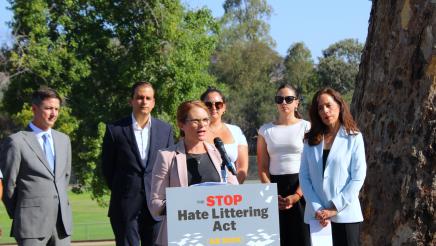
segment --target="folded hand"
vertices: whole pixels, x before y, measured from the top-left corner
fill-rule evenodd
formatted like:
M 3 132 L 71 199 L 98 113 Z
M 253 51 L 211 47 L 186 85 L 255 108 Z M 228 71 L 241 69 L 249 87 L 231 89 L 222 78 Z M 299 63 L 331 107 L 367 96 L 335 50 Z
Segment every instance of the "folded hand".
M 315 218 L 320 221 L 320 223 L 323 227 L 327 226 L 329 222 L 331 217 L 333 217 L 337 215 L 337 213 L 336 209 L 332 208 L 328 209 L 326 209 L 318 210 L 315 214 Z

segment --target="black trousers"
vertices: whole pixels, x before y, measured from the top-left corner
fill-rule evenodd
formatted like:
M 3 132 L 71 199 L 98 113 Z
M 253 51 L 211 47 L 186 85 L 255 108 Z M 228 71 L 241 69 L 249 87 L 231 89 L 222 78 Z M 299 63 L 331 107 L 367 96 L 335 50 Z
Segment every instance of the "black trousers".
M 337 223 L 331 222 L 332 230 L 333 246 L 359 246 L 360 244 L 360 233 L 362 222 L 352 223 Z
M 290 209 L 284 210 L 279 210 L 280 236 L 280 245 L 283 246 L 306 246 L 310 246 L 310 230 L 308 225 L 304 223 L 304 212 L 305 202 L 303 198 L 300 201 L 293 205 Z M 270 175 L 271 182 L 277 184 L 278 194 L 284 197 L 289 195 L 294 194 L 299 185 L 298 173 L 296 174 L 274 175 Z
M 137 202 L 142 199 L 143 201 L 141 208 L 137 212 L 133 218 L 124 218 L 120 216 L 116 215 L 110 217 L 111 224 L 115 237 L 116 245 L 119 246 L 153 246 L 161 223 L 154 220 L 149 211 L 145 201 L 145 196 L 142 197 L 138 195 L 137 200 L 132 200 L 132 203 Z

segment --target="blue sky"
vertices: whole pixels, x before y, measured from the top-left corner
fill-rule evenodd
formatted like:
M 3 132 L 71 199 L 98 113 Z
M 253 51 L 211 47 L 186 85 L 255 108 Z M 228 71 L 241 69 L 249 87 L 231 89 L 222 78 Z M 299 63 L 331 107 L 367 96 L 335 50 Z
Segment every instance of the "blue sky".
M 372 2 L 368 0 L 331 0 L 327 1 L 321 0 L 268 0 L 268 2 L 273 8 L 274 12 L 269 21 L 271 28 L 271 35 L 276 43 L 276 49 L 283 57 L 291 44 L 302 41 L 311 51 L 315 62 L 322 54 L 322 50 L 327 48 L 330 44 L 346 38 L 355 38 L 363 43 L 366 39 L 368 27 L 368 23 Z M 12 13 L 5 8 L 10 5 L 7 0 L 0 0 L 0 43 L 8 42 L 11 38 L 10 31 L 5 22 L 12 20 Z M 222 5 L 225 0 L 183 0 L 181 1 L 194 9 L 205 6 L 211 9 L 215 17 L 220 17 L 223 13 Z

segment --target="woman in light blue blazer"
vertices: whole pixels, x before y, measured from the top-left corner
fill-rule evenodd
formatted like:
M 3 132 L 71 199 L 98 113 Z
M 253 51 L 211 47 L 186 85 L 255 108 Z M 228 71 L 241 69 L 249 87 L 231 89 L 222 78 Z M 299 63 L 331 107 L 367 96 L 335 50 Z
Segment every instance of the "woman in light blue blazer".
M 349 108 L 338 92 L 330 88 L 326 88 L 318 91 L 313 98 L 310 110 L 311 129 L 305 136 L 305 141 L 299 174 L 300 184 L 307 203 L 304 218 L 306 224 L 311 220 L 318 220 L 322 226 L 327 226 L 331 221 L 332 229 L 333 245 L 359 245 L 360 228 L 363 218 L 358 196 L 366 175 L 366 163 L 363 138 L 350 112 Z

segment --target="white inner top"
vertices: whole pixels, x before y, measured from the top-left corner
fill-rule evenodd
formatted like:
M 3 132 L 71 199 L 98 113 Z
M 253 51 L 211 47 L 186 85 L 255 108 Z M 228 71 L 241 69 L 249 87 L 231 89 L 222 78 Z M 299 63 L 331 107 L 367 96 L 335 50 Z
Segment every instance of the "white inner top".
M 229 124 L 225 124 L 226 126 L 230 131 L 233 138 L 234 142 L 230 144 L 224 144 L 224 148 L 225 148 L 227 154 L 232 162 L 233 162 L 234 164 L 238 157 L 238 147 L 239 145 L 243 145 L 248 146 L 247 141 L 242 131 L 238 126 Z
M 304 144 L 303 143 L 304 135 L 310 128 L 310 122 L 301 119 L 300 121 L 292 125 L 275 125 L 271 122 L 261 126 L 258 133 L 264 138 L 266 143 L 270 161 L 269 164 L 269 170 L 270 174 L 275 175 L 292 174 L 299 173 L 302 152 Z

